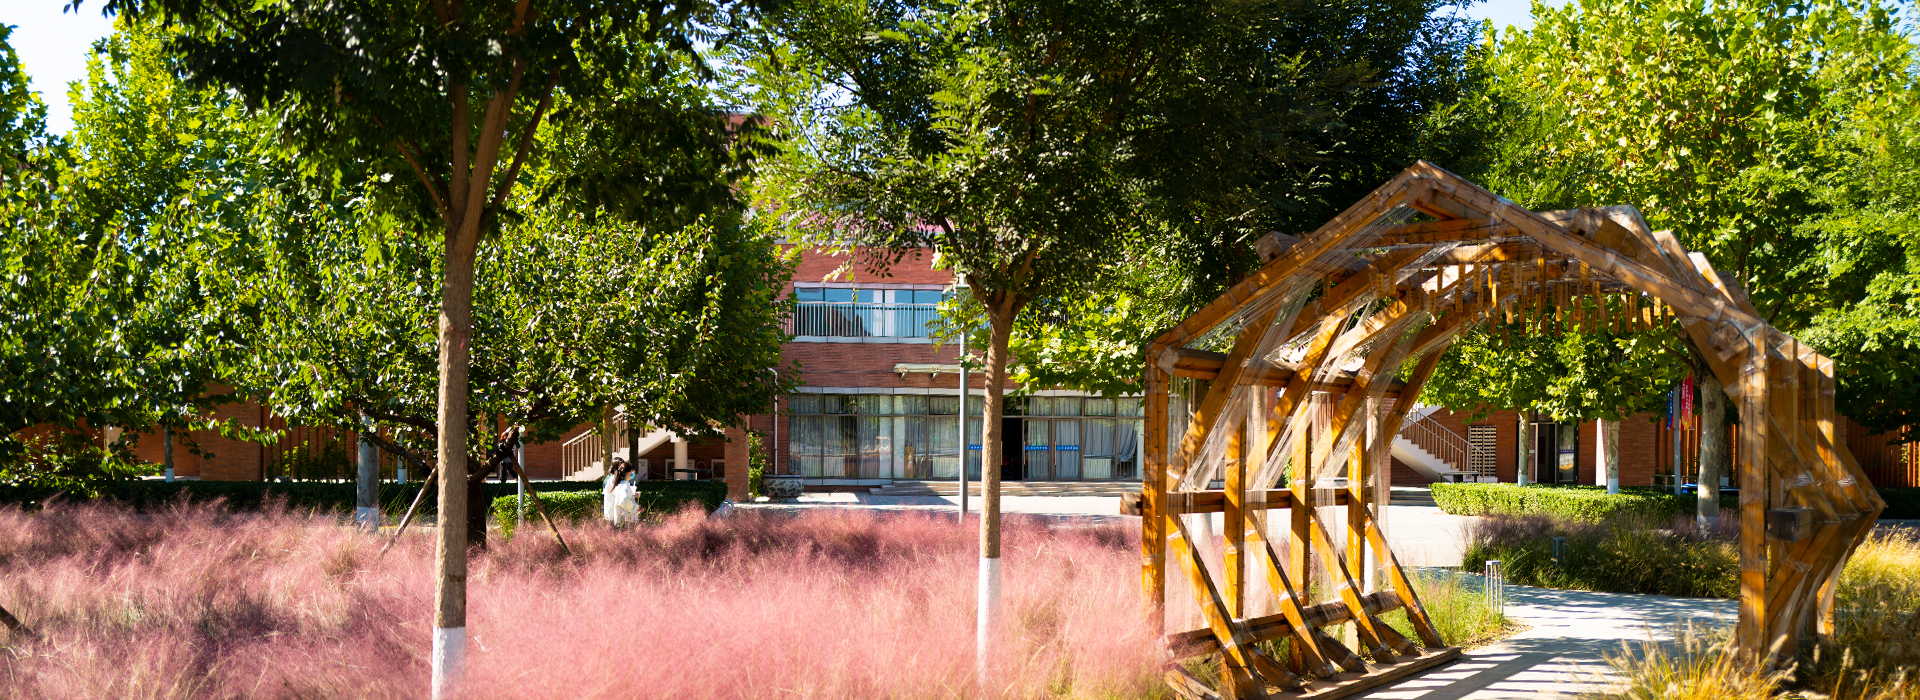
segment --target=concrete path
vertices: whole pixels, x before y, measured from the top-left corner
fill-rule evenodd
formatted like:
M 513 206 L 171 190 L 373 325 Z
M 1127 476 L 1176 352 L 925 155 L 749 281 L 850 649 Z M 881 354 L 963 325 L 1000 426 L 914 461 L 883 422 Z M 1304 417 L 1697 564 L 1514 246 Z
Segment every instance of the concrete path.
M 1568 591 L 1509 585 L 1507 615 L 1530 628 L 1499 643 L 1467 651 L 1461 661 L 1361 697 L 1400 700 L 1479 700 L 1571 697 L 1602 689 L 1618 681 L 1603 656 L 1622 654 L 1623 645 L 1670 639 L 1677 626 L 1729 627 L 1738 617 L 1735 602 L 1727 600 Z

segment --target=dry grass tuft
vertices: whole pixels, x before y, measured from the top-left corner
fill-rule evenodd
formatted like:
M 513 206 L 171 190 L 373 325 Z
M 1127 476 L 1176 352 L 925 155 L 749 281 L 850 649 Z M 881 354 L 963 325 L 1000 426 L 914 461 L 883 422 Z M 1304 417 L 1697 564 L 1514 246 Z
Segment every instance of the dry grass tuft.
M 1687 629 L 1677 634 L 1674 643 L 1650 643 L 1607 660 L 1626 680 L 1625 687 L 1595 697 L 1643 700 L 1741 700 L 1767 698 L 1786 692 L 1842 700 L 1920 700 L 1920 682 L 1916 682 L 1916 669 L 1920 669 L 1920 541 L 1909 534 L 1883 534 L 1872 537 L 1856 551 L 1843 570 L 1836 592 L 1834 637 L 1803 644 L 1804 654 L 1794 667 L 1769 674 L 1756 674 L 1735 661 L 1727 634 Z

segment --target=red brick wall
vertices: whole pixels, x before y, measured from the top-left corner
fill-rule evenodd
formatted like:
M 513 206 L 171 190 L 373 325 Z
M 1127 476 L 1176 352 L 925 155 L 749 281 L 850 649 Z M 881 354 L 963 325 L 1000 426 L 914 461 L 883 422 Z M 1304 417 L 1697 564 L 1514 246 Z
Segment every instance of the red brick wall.
M 916 284 L 950 284 L 953 280 L 952 272 L 931 268 L 931 251 L 921 251 L 908 254 L 879 275 L 867 270 L 863 262 L 857 260 L 845 269 L 840 269 L 851 259 L 846 255 L 833 255 L 809 248 L 802 251 L 802 258 L 794 274 L 794 282 L 830 282 Z M 788 245 L 786 249 L 790 250 L 794 246 Z

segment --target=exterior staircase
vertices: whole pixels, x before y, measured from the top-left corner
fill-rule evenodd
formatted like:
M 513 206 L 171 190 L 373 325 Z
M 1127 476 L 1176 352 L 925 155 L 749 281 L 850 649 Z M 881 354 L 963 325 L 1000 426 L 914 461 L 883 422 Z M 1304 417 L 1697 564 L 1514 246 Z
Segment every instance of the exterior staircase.
M 1471 444 L 1467 439 L 1428 419 L 1439 407 L 1421 405 L 1410 411 L 1401 430 L 1391 442 L 1391 453 L 1393 457 L 1430 480 L 1436 482 L 1461 482 L 1496 481 L 1497 477 L 1491 473 L 1477 473 L 1469 466 L 1477 462 L 1491 465 L 1494 461 Z
M 607 475 L 606 466 L 603 460 L 603 437 L 598 430 L 589 430 L 564 443 L 562 447 L 562 479 L 569 481 L 600 481 Z M 675 434 L 667 430 L 654 430 L 639 437 L 638 454 L 645 455 L 671 441 Z M 615 435 L 624 435 L 627 428 L 626 415 L 622 414 L 615 417 Z M 631 460 L 628 447 L 622 445 L 613 450 L 613 457 Z

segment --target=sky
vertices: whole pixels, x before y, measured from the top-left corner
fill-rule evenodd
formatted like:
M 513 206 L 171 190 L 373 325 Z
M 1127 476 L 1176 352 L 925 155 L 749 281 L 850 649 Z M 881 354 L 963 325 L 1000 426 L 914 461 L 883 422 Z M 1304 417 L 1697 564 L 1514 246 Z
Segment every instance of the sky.
M 61 10 L 70 0 L 4 0 L 0 5 L 0 24 L 17 26 L 9 40 L 29 75 L 32 89 L 40 92 L 49 109 L 49 130 L 64 135 L 71 127 L 71 110 L 67 98 L 67 84 L 86 78 L 88 52 L 93 42 L 111 33 L 111 22 L 100 14 L 101 0 L 86 1 L 78 14 Z M 1511 25 L 1529 29 L 1531 0 L 1485 0 L 1468 7 L 1467 14 L 1476 19 L 1490 19 L 1501 28 Z M 1566 0 L 1546 0 L 1557 4 Z

